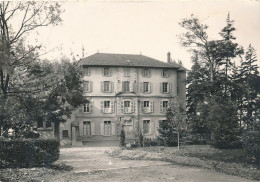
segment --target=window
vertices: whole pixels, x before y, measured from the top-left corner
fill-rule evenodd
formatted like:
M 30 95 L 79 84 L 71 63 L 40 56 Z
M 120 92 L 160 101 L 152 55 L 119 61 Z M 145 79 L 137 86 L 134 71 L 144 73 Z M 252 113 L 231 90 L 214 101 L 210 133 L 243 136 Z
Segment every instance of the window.
M 143 82 L 143 91 L 144 93 L 148 93 L 149 91 L 149 82 Z
M 111 121 L 104 121 L 104 135 L 109 136 L 111 135 Z
M 149 132 L 150 126 L 149 126 L 150 124 L 150 120 L 143 120 L 143 134 L 148 134 Z
M 122 82 L 123 84 L 123 92 L 129 92 L 130 90 L 130 82 L 128 81 L 124 81 Z
M 50 120 L 46 121 L 44 121 L 41 119 L 40 118 L 37 122 L 37 128 L 45 129 L 53 127 L 51 125 L 51 121 Z
M 37 121 L 37 128 L 43 128 L 43 120 L 41 119 Z
M 104 81 L 104 92 L 109 92 L 110 90 L 110 81 Z
M 90 90 L 90 82 L 88 81 L 84 81 L 83 84 L 84 92 L 89 92 Z
M 109 68 L 104 68 L 103 73 L 104 76 L 110 76 L 110 72 Z
M 68 130 L 62 130 L 62 138 L 68 138 Z
M 104 101 L 104 108 L 110 108 L 110 101 Z
M 83 124 L 83 135 L 86 136 L 91 136 L 91 122 L 89 121 L 84 121 Z
M 168 93 L 168 82 L 163 82 L 163 89 L 162 87 L 163 91 L 162 89 L 163 93 Z
M 83 112 L 85 113 L 89 113 L 90 111 L 90 103 L 86 103 L 83 107 Z
M 150 70 L 148 69 L 143 69 L 143 76 L 146 77 L 150 77 Z
M 163 105 L 162 103 L 163 108 L 163 112 L 166 112 L 168 107 L 168 101 L 163 101 Z
M 90 75 L 90 68 L 88 67 L 83 67 L 83 74 L 86 75 Z
M 130 101 L 124 101 L 124 113 L 130 113 L 131 112 Z
M 149 107 L 149 101 L 144 101 L 144 107 Z
M 164 69 L 162 71 L 162 77 L 168 77 L 169 75 L 169 74 L 168 70 Z
M 101 101 L 101 112 L 104 113 L 113 113 L 114 111 L 114 101 L 106 100 L 108 101 Z
M 130 76 L 130 68 L 124 68 L 124 76 Z

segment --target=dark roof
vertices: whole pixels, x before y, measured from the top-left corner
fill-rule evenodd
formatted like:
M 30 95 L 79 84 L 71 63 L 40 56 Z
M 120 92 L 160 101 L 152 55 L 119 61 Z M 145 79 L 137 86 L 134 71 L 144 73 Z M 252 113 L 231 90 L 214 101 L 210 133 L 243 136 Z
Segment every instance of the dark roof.
M 117 54 L 101 53 L 97 53 L 82 59 L 80 62 L 81 65 L 94 66 L 115 66 L 134 67 L 146 67 L 165 68 L 175 68 L 183 71 L 187 70 L 185 68 L 174 62 L 170 63 L 163 62 L 143 55 L 123 54 Z

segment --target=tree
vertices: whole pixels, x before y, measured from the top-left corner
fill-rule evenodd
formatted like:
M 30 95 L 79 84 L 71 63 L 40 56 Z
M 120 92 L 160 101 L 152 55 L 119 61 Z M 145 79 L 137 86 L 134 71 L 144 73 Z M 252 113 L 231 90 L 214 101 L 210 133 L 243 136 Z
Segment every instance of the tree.
M 6 113 L 6 108 L 7 110 L 6 104 L 10 96 L 14 97 L 18 94 L 26 92 L 18 87 L 19 86 L 13 84 L 15 74 L 18 75 L 15 71 L 21 71 L 25 68 L 29 68 L 30 65 L 35 63 L 40 56 L 37 51 L 40 49 L 41 45 L 26 45 L 25 41 L 28 35 L 34 32 L 41 27 L 45 27 L 51 25 L 57 25 L 61 20 L 60 16 L 61 12 L 61 8 L 58 3 L 40 2 L 13 2 L 10 1 L 6 2 L 1 2 L 0 5 L 0 95 L 1 99 L 0 108 L 0 129 L 2 128 L 3 122 L 7 116 Z M 30 92 L 34 92 L 34 90 L 30 90 Z M 17 24 L 18 21 L 21 24 Z
M 177 139 L 177 143 L 178 149 L 179 151 L 180 141 L 180 131 L 186 127 L 185 118 L 185 110 L 184 103 L 178 98 L 177 98 L 172 102 L 170 103 L 167 109 L 167 113 L 166 114 L 167 120 L 159 122 L 159 128 L 158 130 L 160 135 L 159 138 L 161 138 L 167 146 L 174 146 L 176 139 Z

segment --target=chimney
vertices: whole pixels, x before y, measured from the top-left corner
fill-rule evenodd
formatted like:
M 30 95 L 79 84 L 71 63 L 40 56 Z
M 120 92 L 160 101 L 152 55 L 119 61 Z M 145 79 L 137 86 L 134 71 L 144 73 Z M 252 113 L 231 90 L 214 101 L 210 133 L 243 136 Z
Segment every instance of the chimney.
M 171 53 L 169 51 L 167 54 L 167 63 L 171 63 Z

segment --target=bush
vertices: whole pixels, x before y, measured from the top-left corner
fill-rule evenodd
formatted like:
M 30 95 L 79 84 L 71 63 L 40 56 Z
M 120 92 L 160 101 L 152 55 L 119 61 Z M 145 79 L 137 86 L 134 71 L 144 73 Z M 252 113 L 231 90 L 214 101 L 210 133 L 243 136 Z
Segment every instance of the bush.
M 121 147 L 125 147 L 126 143 L 125 142 L 125 132 L 122 128 L 120 135 L 120 145 Z
M 59 158 L 59 143 L 57 140 L 53 139 L 16 139 L 14 140 L 1 140 L 0 143 L 0 167 L 30 167 L 49 166 L 55 161 Z

